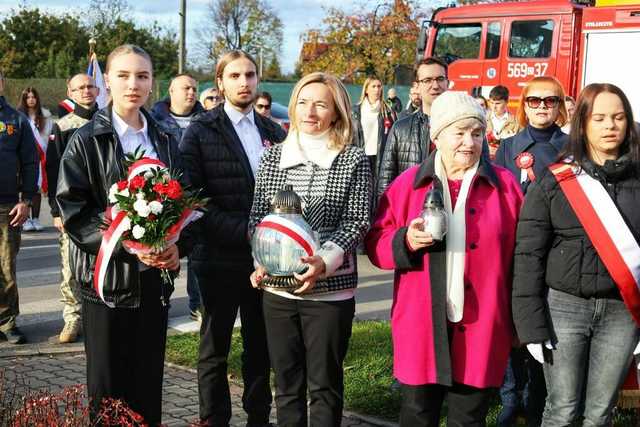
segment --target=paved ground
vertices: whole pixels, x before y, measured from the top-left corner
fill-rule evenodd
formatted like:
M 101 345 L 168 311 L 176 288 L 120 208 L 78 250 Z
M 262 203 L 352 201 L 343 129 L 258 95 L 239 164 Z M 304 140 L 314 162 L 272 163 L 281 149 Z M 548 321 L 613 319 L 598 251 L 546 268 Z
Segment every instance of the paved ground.
M 60 279 L 57 233 L 52 227 L 45 198 L 41 218 L 45 231 L 37 233 L 23 233 L 23 240 L 18 262 L 18 278 L 21 302 L 21 315 L 17 322 L 29 339 L 29 344 L 14 347 L 0 342 L 0 371 L 4 371 L 7 383 L 19 385 L 18 391 L 47 389 L 55 393 L 70 385 L 85 384 L 85 361 L 82 342 L 68 345 L 57 344 L 56 339 L 62 324 L 58 285 Z M 165 379 L 163 401 L 163 422 L 170 426 L 187 426 L 197 418 L 198 407 L 196 375 L 194 370 L 167 365 L 165 371 Z M 359 256 L 360 283 L 356 299 L 356 319 L 388 319 L 392 295 L 391 274 L 376 269 L 369 264 L 365 257 Z M 188 315 L 185 279 L 181 278 L 177 281 L 170 314 L 170 334 L 197 330 L 197 324 L 189 319 Z M 232 427 L 244 427 L 246 422 L 241 405 L 242 388 L 234 384 L 231 389 L 233 404 Z M 345 412 L 342 426 L 386 426 L 391 424 Z

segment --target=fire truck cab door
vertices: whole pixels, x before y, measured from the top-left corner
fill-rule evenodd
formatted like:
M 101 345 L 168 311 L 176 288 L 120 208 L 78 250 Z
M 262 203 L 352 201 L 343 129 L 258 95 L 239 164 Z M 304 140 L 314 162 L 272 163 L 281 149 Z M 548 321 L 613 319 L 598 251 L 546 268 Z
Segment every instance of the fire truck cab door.
M 513 17 L 506 19 L 506 36 L 502 43 L 503 54 L 499 55 L 502 59 L 500 77 L 500 83 L 508 88 L 511 94 L 519 94 L 523 86 L 534 77 L 543 76 L 554 76 L 556 71 L 556 59 L 560 21 L 559 16 L 551 15 L 547 16 L 527 16 Z
M 582 87 L 592 83 L 611 83 L 621 88 L 632 104 L 634 116 L 637 121 L 640 116 L 640 86 L 637 75 L 640 69 L 628 55 L 633 55 L 633 47 L 640 46 L 640 27 L 635 29 L 628 28 L 616 30 L 584 32 L 584 61 Z

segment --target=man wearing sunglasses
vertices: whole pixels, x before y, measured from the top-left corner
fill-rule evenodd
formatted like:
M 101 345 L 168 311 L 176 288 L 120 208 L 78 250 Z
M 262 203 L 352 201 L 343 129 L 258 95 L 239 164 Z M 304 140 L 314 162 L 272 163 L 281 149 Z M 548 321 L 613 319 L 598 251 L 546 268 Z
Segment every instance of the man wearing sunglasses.
M 283 121 L 277 118 L 272 115 L 272 98 L 271 93 L 264 91 L 258 93 L 254 106 L 255 111 L 262 116 L 271 120 L 283 127 Z
M 395 122 L 392 128 L 383 152 L 377 186 L 377 197 L 379 198 L 394 179 L 407 169 L 424 161 L 431 153 L 429 116 L 431 111 L 431 106 L 435 99 L 448 89 L 447 64 L 439 58 L 431 57 L 419 61 L 414 68 L 414 77 L 422 103 L 419 110 Z

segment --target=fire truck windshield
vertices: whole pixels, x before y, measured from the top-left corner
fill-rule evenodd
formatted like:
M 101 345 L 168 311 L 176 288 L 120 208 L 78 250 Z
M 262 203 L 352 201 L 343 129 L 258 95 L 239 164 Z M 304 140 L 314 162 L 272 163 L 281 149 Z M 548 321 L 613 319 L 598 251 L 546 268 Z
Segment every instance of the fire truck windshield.
M 443 58 L 448 62 L 451 62 L 458 59 L 474 59 L 478 58 L 480 50 L 480 43 L 482 31 L 482 25 L 479 23 L 466 23 L 462 24 L 442 24 L 438 26 L 434 50 L 434 55 Z

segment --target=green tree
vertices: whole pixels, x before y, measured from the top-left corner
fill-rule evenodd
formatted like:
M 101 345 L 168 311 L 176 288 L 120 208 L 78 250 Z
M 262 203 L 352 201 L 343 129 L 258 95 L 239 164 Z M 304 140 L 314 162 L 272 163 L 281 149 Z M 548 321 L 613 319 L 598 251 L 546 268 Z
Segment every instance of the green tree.
M 98 42 L 96 52 L 103 65 L 109 52 L 119 45 L 126 43 L 134 43 L 144 48 L 153 59 L 156 77 L 165 78 L 177 73 L 177 43 L 175 33 L 163 29 L 156 23 L 146 27 L 138 27 L 132 21 L 125 19 L 125 14 L 121 13 L 117 19 L 88 19 L 84 16 L 84 24 L 78 17 L 67 14 L 55 14 L 36 8 L 28 8 L 23 6 L 13 10 L 0 21 L 0 67 L 9 77 L 26 78 L 66 78 L 75 73 L 86 71 L 88 63 L 88 40 L 92 35 Z M 121 4 L 126 4 L 121 0 L 108 0 Z
M 67 14 L 55 15 L 44 12 L 37 8 L 21 7 L 12 11 L 4 20 L 0 21 L 0 67 L 10 76 L 26 78 L 35 77 L 68 77 L 71 71 L 86 67 L 88 42 L 89 37 L 77 18 Z
M 280 64 L 276 56 L 272 56 L 271 60 L 267 66 L 263 71 L 263 77 L 262 75 L 263 80 L 280 80 L 283 78 L 281 70 Z

